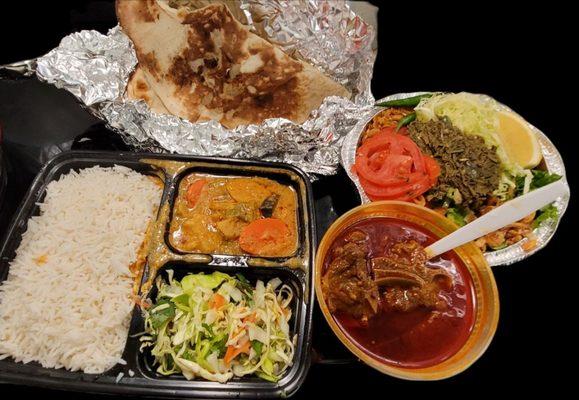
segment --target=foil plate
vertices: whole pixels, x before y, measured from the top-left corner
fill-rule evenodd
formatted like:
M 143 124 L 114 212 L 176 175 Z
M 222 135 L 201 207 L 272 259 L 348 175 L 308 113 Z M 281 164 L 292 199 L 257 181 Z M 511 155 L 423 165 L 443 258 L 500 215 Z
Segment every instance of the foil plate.
M 546 221 L 533 231 L 537 240 L 537 246 L 528 252 L 523 249 L 523 245 L 528 239 L 526 238 L 514 244 L 503 249 L 484 252 L 485 258 L 490 266 L 509 265 L 525 259 L 545 247 L 554 235 L 561 219 L 566 211 L 570 197 L 570 193 L 568 190 L 566 195 L 559 198 L 554 202 L 560 216 L 555 220 Z M 364 128 L 384 107 L 371 107 L 361 117 L 355 126 L 348 134 L 344 140 L 341 152 L 341 162 L 348 175 L 355 185 L 364 204 L 370 202 L 361 185 L 356 174 L 351 171 L 355 161 L 355 156 Z M 559 151 L 543 132 L 531 124 L 527 122 L 528 126 L 538 137 L 546 167 L 549 172 L 559 174 L 567 185 L 564 163 Z M 388 96 L 377 101 L 380 102 L 416 96 L 428 92 L 414 92 L 412 93 L 399 93 Z M 516 113 L 506 105 L 500 103 L 486 95 L 478 94 L 485 100 L 492 100 L 496 102 L 500 110 Z
M 108 127 L 121 134 L 126 142 L 140 151 L 166 151 L 183 154 L 242 158 L 284 162 L 300 167 L 313 178 L 312 173 L 327 175 L 335 173 L 339 164 L 341 142 L 361 116 L 374 102 L 370 87 L 375 56 L 373 49 L 375 30 L 352 11 L 345 0 L 298 0 L 290 2 L 281 0 L 238 0 L 226 2 L 231 10 L 256 33 L 278 45 L 289 54 L 310 63 L 347 88 L 352 94 L 351 98 L 327 97 L 302 125 L 280 118 L 269 119 L 260 124 L 240 126 L 230 131 L 217 122 L 194 123 L 171 115 L 162 115 L 152 112 L 145 102 L 127 99 L 125 94 L 128 78 L 138 62 L 132 43 L 117 25 L 106 36 L 96 31 L 83 31 L 66 36 L 57 48 L 37 60 L 34 66 L 37 78 L 72 92 L 86 109 L 104 121 Z M 192 8 L 206 5 L 209 1 L 189 1 Z

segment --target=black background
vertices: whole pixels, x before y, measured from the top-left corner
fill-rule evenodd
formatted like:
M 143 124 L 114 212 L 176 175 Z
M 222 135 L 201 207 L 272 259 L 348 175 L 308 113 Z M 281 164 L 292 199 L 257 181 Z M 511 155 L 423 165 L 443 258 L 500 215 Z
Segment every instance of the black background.
M 572 38 L 571 10 L 553 3 L 508 10 L 504 4 L 466 2 L 441 8 L 417 4 L 371 1 L 379 7 L 379 50 L 374 73 L 373 92 L 377 99 L 391 93 L 423 90 L 464 91 L 485 93 L 510 106 L 547 134 L 559 149 L 565 160 L 569 183 L 574 186 L 577 169 L 577 101 L 568 95 L 577 86 L 575 57 L 576 45 Z M 361 391 L 363 398 L 372 394 L 386 397 L 417 390 L 460 395 L 473 393 L 460 388 L 461 384 L 472 384 L 498 393 L 500 387 L 518 388 L 548 386 L 553 394 L 570 382 L 572 366 L 563 366 L 564 361 L 574 364 L 577 346 L 576 324 L 577 304 L 572 298 L 577 286 L 574 280 L 576 264 L 576 212 L 573 199 L 556 236 L 546 249 L 517 265 L 494 268 L 501 299 L 501 318 L 495 339 L 483 357 L 468 370 L 455 378 L 435 383 L 409 383 L 384 376 L 359 363 L 313 365 L 307 380 L 296 398 L 306 397 L 315 391 L 330 397 L 351 390 Z M 53 88 L 33 82 L 0 82 L 0 126 L 4 127 L 4 153 L 10 159 L 17 160 L 10 173 L 10 180 L 25 184 L 9 186 L 8 197 L 17 201 L 26 183 L 49 152 L 47 145 L 75 137 L 96 122 L 77 106 L 71 98 Z M 36 57 L 57 46 L 63 36 L 81 29 L 96 29 L 102 32 L 115 25 L 114 7 L 111 1 L 47 1 L 35 2 L 12 1 L 3 3 L 0 18 L 0 64 Z M 47 390 L 4 385 L 0 389 L 3 395 L 34 395 L 55 394 Z M 56 393 L 64 398 L 89 398 L 94 396 Z M 101 132 L 97 126 L 98 140 L 118 140 Z M 327 329 L 318 319 L 314 331 Z

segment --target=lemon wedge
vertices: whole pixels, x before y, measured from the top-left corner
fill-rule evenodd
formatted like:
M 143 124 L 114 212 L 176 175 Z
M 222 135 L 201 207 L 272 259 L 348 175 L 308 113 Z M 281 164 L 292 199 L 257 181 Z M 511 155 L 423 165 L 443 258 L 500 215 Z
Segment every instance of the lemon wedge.
M 505 151 L 510 159 L 523 168 L 532 168 L 537 166 L 540 162 L 542 158 L 542 154 L 540 145 L 536 135 L 522 118 L 511 112 L 500 111 L 498 114 L 499 121 L 498 134 Z

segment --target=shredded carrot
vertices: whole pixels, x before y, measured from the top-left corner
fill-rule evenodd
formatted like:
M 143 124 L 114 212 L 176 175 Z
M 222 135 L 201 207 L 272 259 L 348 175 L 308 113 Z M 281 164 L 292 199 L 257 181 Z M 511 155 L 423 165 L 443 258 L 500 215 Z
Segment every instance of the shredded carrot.
M 251 323 L 255 323 L 257 319 L 257 315 L 255 312 L 243 318 L 243 323 L 245 324 L 249 322 Z
M 225 304 L 226 300 L 223 296 L 218 293 L 214 293 L 210 300 L 208 302 L 209 307 L 213 309 L 218 309 L 222 307 Z
M 227 349 L 224 359 L 225 363 L 228 364 L 240 354 L 242 353 L 249 354 L 251 345 L 249 340 L 247 339 L 243 344 L 238 347 L 231 345 L 228 346 Z

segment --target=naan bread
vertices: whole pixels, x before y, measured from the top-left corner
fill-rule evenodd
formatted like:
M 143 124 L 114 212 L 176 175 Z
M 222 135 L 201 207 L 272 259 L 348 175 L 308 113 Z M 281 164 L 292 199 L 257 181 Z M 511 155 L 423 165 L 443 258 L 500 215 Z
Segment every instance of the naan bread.
M 117 14 L 121 27 L 133 42 L 144 79 L 168 112 L 191 121 L 217 120 L 230 129 L 242 124 L 259 123 L 268 118 L 286 118 L 300 124 L 307 119 L 311 111 L 319 107 L 325 97 L 333 95 L 349 97 L 347 90 L 314 67 L 304 62 L 291 58 L 278 47 L 250 32 L 248 28 L 235 19 L 223 3 L 213 4 L 194 11 L 185 7 L 173 8 L 162 0 L 117 0 Z
M 148 104 L 152 111 L 158 114 L 170 114 L 170 113 L 155 92 L 151 88 L 146 78 L 142 68 L 138 65 L 135 69 L 130 78 L 127 87 L 127 96 L 132 99 L 143 100 Z

